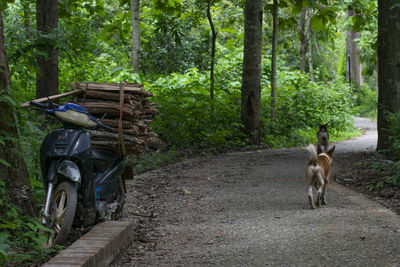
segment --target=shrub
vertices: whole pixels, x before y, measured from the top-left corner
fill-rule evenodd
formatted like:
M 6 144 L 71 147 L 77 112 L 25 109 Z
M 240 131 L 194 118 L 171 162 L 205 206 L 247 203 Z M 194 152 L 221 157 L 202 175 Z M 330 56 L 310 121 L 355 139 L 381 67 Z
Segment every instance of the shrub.
M 311 82 L 307 76 L 298 71 L 284 71 L 279 73 L 278 80 L 278 101 L 277 106 L 278 112 L 276 122 L 270 120 L 270 90 L 263 90 L 263 106 L 264 138 L 274 146 L 293 146 L 302 144 L 306 142 L 315 142 L 318 125 L 324 123 L 329 123 L 329 131 L 333 137 L 338 136 L 347 131 L 352 131 L 352 125 L 351 108 L 353 104 L 353 99 L 349 86 L 339 79 L 326 83 L 319 83 Z
M 353 113 L 358 116 L 360 116 L 367 117 L 372 119 L 376 119 L 377 115 L 377 94 L 376 90 L 372 90 L 367 84 L 363 84 L 365 85 L 361 86 L 358 92 L 356 92 L 356 101 L 357 105 L 353 108 Z
M 210 148 L 223 149 L 243 144 L 245 138 L 242 133 L 242 127 L 240 121 L 240 91 L 236 89 L 228 91 L 223 91 L 216 89 L 214 104 L 214 112 L 211 111 L 211 103 L 209 95 L 209 86 L 207 77 L 196 70 L 198 69 L 190 69 L 183 74 L 176 74 L 176 73 L 158 78 L 154 83 L 145 85 L 148 90 L 153 91 L 154 95 L 153 101 L 159 104 L 160 113 L 157 118 L 152 124 L 154 129 L 167 144 L 174 147 L 195 149 L 204 148 Z

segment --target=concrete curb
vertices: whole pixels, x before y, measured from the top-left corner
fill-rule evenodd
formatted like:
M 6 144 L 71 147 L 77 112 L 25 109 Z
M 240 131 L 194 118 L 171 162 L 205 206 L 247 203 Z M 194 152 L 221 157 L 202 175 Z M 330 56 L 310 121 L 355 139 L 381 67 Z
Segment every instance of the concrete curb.
M 48 261 L 43 267 L 73 267 L 71 266 L 95 267 L 108 266 L 120 252 L 128 246 L 133 239 L 134 227 L 134 222 L 116 221 L 107 221 L 97 225 L 82 237 L 67 248 Z

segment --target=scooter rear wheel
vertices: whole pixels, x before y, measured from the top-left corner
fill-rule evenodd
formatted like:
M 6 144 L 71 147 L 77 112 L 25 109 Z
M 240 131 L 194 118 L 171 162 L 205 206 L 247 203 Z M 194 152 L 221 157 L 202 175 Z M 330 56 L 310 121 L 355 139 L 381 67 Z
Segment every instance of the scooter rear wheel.
M 51 219 L 50 224 L 46 226 L 52 230 L 48 235 L 47 243 L 43 246 L 49 248 L 56 244 L 63 242 L 67 238 L 73 222 L 75 214 L 77 203 L 77 192 L 74 186 L 69 182 L 65 181 L 58 185 L 53 193 L 51 200 L 50 209 Z

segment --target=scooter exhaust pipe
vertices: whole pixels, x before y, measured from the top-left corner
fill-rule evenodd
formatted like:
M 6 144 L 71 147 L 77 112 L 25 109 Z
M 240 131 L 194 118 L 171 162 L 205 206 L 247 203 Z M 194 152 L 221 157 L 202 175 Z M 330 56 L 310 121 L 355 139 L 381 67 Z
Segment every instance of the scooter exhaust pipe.
M 50 217 L 49 211 L 50 209 L 50 204 L 53 190 L 54 186 L 54 184 L 53 183 L 49 183 L 46 197 L 46 201 L 45 204 L 43 217 L 42 222 L 45 226 L 47 224 L 48 220 Z

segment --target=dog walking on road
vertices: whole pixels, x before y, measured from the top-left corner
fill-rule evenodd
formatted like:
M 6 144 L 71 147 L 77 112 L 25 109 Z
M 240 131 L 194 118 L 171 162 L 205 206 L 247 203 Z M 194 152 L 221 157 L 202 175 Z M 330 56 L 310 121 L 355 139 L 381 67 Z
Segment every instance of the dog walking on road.
M 310 155 L 310 160 L 307 165 L 306 172 L 306 176 L 308 192 L 308 196 L 310 204 L 310 209 L 315 209 L 313 198 L 313 187 L 317 189 L 316 204 L 318 206 L 323 205 L 327 205 L 326 197 L 325 195 L 330 176 L 331 170 L 331 165 L 333 160 L 332 155 L 335 149 L 334 145 L 329 151 L 318 154 L 313 144 L 309 144 L 306 148 Z
M 329 143 L 329 134 L 327 129 L 328 123 L 324 124 L 320 124 L 319 126 L 319 130 L 317 133 L 318 142 L 317 151 L 319 155 L 322 152 L 326 152 L 328 151 Z M 322 145 L 324 148 L 324 150 L 321 149 Z

